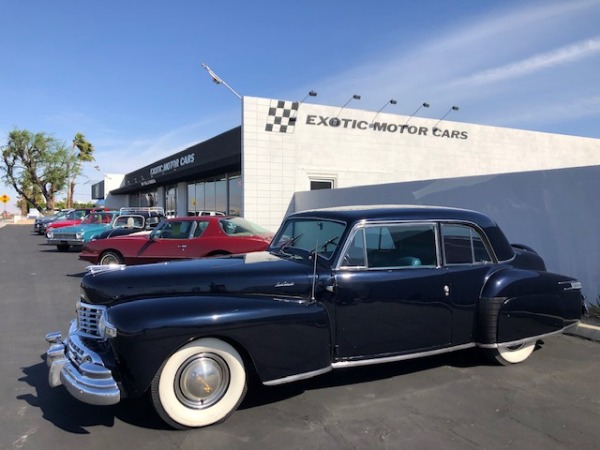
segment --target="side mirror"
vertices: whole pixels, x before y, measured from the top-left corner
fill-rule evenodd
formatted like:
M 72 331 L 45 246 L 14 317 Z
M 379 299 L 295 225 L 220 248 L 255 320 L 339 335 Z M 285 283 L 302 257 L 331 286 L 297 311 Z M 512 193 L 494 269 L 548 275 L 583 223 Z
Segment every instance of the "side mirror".
M 160 230 L 153 230 L 148 236 L 149 240 L 154 241 L 156 241 L 160 235 Z

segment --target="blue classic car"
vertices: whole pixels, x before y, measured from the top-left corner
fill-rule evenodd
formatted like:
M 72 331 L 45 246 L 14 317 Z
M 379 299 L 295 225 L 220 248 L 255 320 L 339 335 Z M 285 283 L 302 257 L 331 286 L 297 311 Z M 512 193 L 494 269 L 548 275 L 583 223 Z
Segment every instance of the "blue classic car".
M 71 246 L 81 247 L 95 235 L 100 233 L 106 229 L 112 227 L 113 221 L 121 214 L 117 211 L 99 211 L 95 212 L 90 212 L 79 224 L 53 229 L 51 228 L 47 233 L 47 243 L 50 245 L 55 245 L 59 251 L 68 251 Z
M 242 402 L 251 376 L 265 385 L 276 385 L 312 377 L 337 369 L 409 359 L 476 347 L 501 364 L 520 363 L 529 357 L 542 337 L 562 332 L 578 323 L 583 305 L 580 282 L 570 277 L 547 272 L 542 258 L 525 246 L 511 245 L 496 224 L 488 216 L 472 211 L 439 207 L 377 206 L 335 208 L 300 212 L 286 218 L 267 251 L 225 257 L 106 269 L 83 277 L 76 316 L 64 341 L 59 331 L 47 335 L 50 386 L 64 385 L 70 394 L 83 402 L 105 406 L 148 393 L 159 416 L 174 428 L 202 427 L 225 420 Z
M 117 211 L 110 211 L 90 212 L 80 224 L 50 230 L 47 235 L 47 243 L 56 246 L 59 251 L 68 251 L 70 247 L 81 247 L 88 242 L 95 239 L 129 234 L 146 230 L 150 230 L 165 218 L 163 207 L 125 207 Z

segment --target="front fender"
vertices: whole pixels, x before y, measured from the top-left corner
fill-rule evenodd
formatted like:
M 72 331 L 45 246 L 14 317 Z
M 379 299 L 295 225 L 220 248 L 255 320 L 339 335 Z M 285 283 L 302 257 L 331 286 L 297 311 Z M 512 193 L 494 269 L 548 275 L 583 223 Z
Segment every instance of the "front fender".
M 483 288 L 478 310 L 477 343 L 485 345 L 517 341 L 560 331 L 569 326 L 577 323 L 581 316 L 583 299 L 580 283 L 572 278 L 544 271 L 516 269 L 505 269 L 492 274 Z
M 108 319 L 117 329 L 117 337 L 110 339 L 123 387 L 129 396 L 138 396 L 147 390 L 152 379 L 164 361 L 179 348 L 188 342 L 203 337 L 216 337 L 230 343 L 247 357 L 247 363 L 253 366 L 261 382 L 266 382 L 313 371 L 321 370 L 330 366 L 330 333 L 328 316 L 325 309 L 319 303 L 313 303 L 250 297 L 205 296 L 201 297 L 183 296 L 139 300 L 114 306 L 108 309 Z

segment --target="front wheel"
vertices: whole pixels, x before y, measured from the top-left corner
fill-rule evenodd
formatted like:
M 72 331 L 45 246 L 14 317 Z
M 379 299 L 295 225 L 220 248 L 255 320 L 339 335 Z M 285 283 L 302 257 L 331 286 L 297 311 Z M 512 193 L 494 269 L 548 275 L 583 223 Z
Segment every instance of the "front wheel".
M 533 352 L 537 343 L 534 341 L 507 347 L 499 347 L 491 351 L 490 357 L 491 355 L 495 361 L 503 365 L 508 365 L 520 363 L 526 360 Z
M 246 374 L 242 358 L 238 352 L 226 342 L 212 338 L 205 338 L 191 342 L 180 349 L 166 360 L 153 379 L 151 386 L 152 401 L 159 416 L 168 424 L 174 428 L 182 429 L 207 426 L 223 421 L 233 413 L 243 400 L 247 389 Z
M 118 265 L 123 263 L 123 261 L 120 255 L 115 252 L 110 251 L 106 251 L 108 252 L 103 253 L 99 261 L 100 265 Z

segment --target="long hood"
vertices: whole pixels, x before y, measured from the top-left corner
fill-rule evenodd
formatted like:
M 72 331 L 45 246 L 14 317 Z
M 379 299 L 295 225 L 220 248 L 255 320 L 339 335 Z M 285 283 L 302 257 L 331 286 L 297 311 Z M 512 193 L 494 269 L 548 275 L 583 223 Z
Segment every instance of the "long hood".
M 312 264 L 302 260 L 290 260 L 265 252 L 248 253 L 250 254 L 133 266 L 109 270 L 84 276 L 81 285 L 86 302 L 108 305 L 113 303 L 145 298 L 190 295 L 229 295 L 266 296 L 286 298 L 309 298 L 312 286 Z

